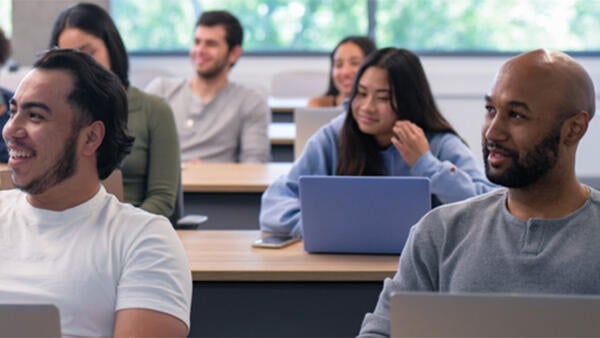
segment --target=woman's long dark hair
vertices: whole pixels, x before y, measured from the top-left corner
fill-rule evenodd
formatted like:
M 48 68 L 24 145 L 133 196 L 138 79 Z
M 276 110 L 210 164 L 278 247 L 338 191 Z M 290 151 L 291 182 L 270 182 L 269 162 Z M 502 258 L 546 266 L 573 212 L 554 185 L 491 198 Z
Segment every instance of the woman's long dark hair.
M 352 102 L 356 96 L 359 81 L 366 69 L 370 67 L 377 67 L 386 71 L 389 83 L 392 110 L 396 113 L 399 120 L 407 120 L 413 122 L 426 132 L 446 132 L 458 135 L 451 125 L 441 114 L 435 102 L 426 76 L 418 56 L 407 49 L 385 48 L 376 51 L 367 57 L 359 69 L 355 78 L 350 98 L 350 103 L 344 124 L 339 134 L 339 159 L 336 170 L 336 175 L 386 175 L 385 168 L 380 152 L 380 147 L 373 136 L 363 133 L 359 128 L 352 111 Z
M 335 64 L 335 59 L 334 61 L 335 54 L 340 46 L 345 43 L 352 43 L 356 45 L 360 48 L 363 53 L 365 57 L 367 56 L 376 49 L 374 42 L 368 37 L 364 36 L 348 36 L 340 41 L 333 50 L 330 55 L 330 66 L 328 88 L 324 96 L 331 96 L 336 97 L 339 93 L 339 91 L 335 85 L 332 74 Z
M 58 45 L 58 41 L 61 34 L 66 28 L 74 28 L 79 29 L 100 39 L 103 41 L 108 51 L 110 61 L 111 71 L 116 74 L 125 88 L 128 88 L 130 83 L 128 77 L 129 65 L 127 51 L 116 26 L 108 13 L 98 5 L 91 3 L 76 3 L 66 8 L 59 14 L 54 23 L 50 41 L 50 49 Z

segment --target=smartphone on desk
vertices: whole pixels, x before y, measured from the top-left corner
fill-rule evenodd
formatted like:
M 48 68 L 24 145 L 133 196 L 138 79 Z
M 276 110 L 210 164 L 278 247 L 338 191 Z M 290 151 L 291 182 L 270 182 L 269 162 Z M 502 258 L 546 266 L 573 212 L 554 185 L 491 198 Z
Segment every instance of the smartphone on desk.
M 301 240 L 301 238 L 287 235 L 269 235 L 264 237 L 256 239 L 252 244 L 253 247 L 264 248 L 282 248 Z

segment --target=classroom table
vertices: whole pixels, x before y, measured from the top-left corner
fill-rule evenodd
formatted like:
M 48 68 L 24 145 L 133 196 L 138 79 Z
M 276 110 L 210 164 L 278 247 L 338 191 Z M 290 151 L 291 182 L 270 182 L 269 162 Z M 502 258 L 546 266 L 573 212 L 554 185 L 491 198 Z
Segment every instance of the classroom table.
M 190 336 L 233 337 L 249 336 L 258 337 L 347 337 L 356 335 L 365 313 L 373 310 L 385 277 L 392 277 L 397 268 L 399 258 L 393 255 L 311 254 L 305 253 L 301 241 L 283 249 L 251 248 L 252 241 L 262 235 L 259 231 L 239 230 L 216 231 L 204 230 L 179 230 L 178 234 L 189 258 L 193 281 L 192 322 Z
M 199 226 L 203 229 L 259 229 L 258 221 L 261 195 L 271 182 L 289 171 L 292 164 L 287 162 L 253 163 L 214 163 L 203 162 L 196 164 L 184 164 L 182 171 L 182 183 L 184 194 L 184 214 L 202 214 L 208 216 L 208 221 Z

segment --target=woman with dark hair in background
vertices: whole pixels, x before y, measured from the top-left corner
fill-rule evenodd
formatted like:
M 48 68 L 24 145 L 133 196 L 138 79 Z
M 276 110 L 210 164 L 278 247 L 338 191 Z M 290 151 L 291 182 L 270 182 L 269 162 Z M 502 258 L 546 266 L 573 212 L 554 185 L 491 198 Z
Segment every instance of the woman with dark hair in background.
M 126 50 L 115 24 L 106 11 L 94 4 L 80 3 L 68 7 L 61 12 L 55 22 L 51 37 L 50 46 L 53 47 L 78 49 L 91 55 L 103 66 L 117 75 L 127 92 L 129 116 L 128 128 L 135 140 L 131 153 L 126 157 L 121 167 L 123 178 L 125 201 L 153 213 L 169 217 L 173 214 L 180 181 L 180 160 L 178 139 L 173 114 L 168 104 L 159 97 L 145 93 L 130 85 L 128 77 L 129 64 Z
M 298 183 L 299 177 L 303 175 L 409 176 L 429 177 L 434 202 L 445 203 L 458 201 L 495 189 L 478 167 L 472 153 L 438 109 L 420 61 L 416 55 L 406 49 L 386 48 L 376 51 L 367 57 L 358 71 L 352 90 L 347 113 L 334 119 L 309 139 L 303 152 L 295 162 L 289 173 L 272 183 L 263 194 L 260 215 L 261 230 L 269 232 L 302 236 Z
M 349 96 L 356 73 L 365 57 L 376 49 L 375 45 L 370 38 L 361 36 L 349 36 L 340 41 L 331 53 L 330 58 L 331 65 L 329 75 L 329 81 L 328 88 L 325 94 L 321 96 L 311 98 L 307 107 L 329 107 L 340 106 Z
M 6 89 L 0 87 L 0 132 L 9 118 L 8 110 L 9 104 L 9 100 L 12 98 L 13 94 L 12 92 Z M 5 36 L 4 32 L 0 27 L 0 70 L 9 58 L 11 53 L 11 49 L 10 42 L 6 36 Z M 0 137 L 0 162 L 4 163 L 8 163 L 8 153 L 5 141 Z

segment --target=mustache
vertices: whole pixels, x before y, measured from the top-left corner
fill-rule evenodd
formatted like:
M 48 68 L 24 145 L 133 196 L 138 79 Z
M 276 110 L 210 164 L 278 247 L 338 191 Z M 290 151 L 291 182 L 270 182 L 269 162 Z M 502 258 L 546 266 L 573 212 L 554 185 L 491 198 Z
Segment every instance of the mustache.
M 492 141 L 488 141 L 484 143 L 484 150 L 489 151 L 490 148 L 494 148 L 508 153 L 515 153 L 515 151 L 499 144 L 495 142 Z
M 31 148 L 28 146 L 23 142 L 19 140 L 13 138 L 9 138 L 6 140 L 5 141 L 7 148 L 11 148 L 15 147 L 29 149 Z

